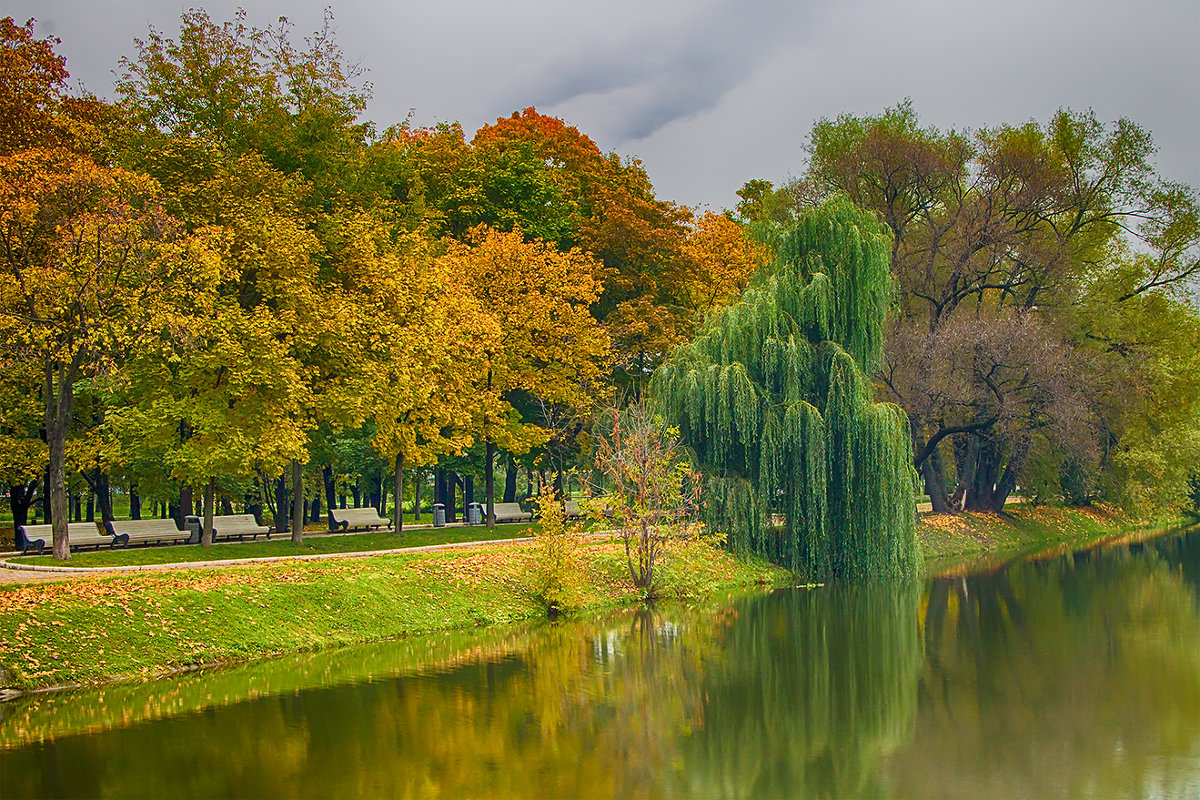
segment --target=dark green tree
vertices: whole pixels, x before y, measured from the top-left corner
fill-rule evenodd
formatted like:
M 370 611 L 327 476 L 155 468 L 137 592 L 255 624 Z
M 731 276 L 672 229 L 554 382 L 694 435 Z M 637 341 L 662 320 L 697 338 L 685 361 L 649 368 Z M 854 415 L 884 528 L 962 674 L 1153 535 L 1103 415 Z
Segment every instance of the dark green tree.
M 705 517 L 710 527 L 726 532 L 734 552 L 761 554 L 816 578 L 910 575 L 918 569 L 914 504 L 914 475 L 908 419 L 897 405 L 872 403 L 869 378 L 881 360 L 883 328 L 891 291 L 888 236 L 872 216 L 839 198 L 801 216 L 795 227 L 781 239 L 775 261 L 760 273 L 738 303 L 711 319 L 697 339 L 679 349 L 655 375 L 655 395 L 666 417 L 677 425 L 704 478 Z

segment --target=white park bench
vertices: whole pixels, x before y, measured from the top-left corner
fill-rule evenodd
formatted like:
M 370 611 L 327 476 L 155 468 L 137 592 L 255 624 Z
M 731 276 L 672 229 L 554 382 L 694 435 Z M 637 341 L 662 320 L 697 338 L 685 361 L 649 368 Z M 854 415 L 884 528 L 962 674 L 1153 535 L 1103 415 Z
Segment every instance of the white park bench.
M 80 548 L 93 546 L 98 549 L 102 546 L 114 546 L 115 538 L 107 533 L 101 533 L 94 522 L 80 522 L 76 523 L 68 523 L 69 548 Z M 36 549 L 39 555 L 52 543 L 53 535 L 52 524 L 19 526 L 20 537 L 17 545 L 25 555 L 30 549 Z
M 228 540 L 234 538 L 241 540 L 247 536 L 254 538 L 261 534 L 267 536 L 270 530 L 268 527 L 260 525 L 253 514 L 243 514 L 239 515 L 233 515 L 213 516 L 213 536 L 214 540 L 219 538 Z
M 332 521 L 331 529 L 344 531 L 362 528 L 366 529 L 391 528 L 393 523 L 390 518 L 380 516 L 377 510 L 371 506 L 366 508 L 344 509 L 330 509 L 329 514 Z
M 496 503 L 493 505 L 496 522 L 511 522 L 530 521 L 534 518 L 531 512 L 522 511 L 519 503 Z
M 173 519 L 144 519 L 142 520 L 118 520 L 108 523 L 118 543 L 127 545 L 138 544 L 185 542 L 191 537 L 192 532 L 187 530 L 179 531 Z

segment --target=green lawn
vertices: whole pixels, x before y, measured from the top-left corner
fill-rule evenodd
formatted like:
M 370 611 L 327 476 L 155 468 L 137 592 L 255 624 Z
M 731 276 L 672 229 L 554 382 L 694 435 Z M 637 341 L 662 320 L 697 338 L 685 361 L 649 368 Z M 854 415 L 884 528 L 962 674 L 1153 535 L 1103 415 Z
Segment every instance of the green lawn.
M 0 585 L 0 688 L 33 688 L 153 676 L 181 668 L 307 650 L 544 617 L 546 608 L 535 598 L 540 550 L 531 542 L 510 545 L 472 547 L 303 562 L 272 562 L 206 569 L 153 570 L 39 583 Z M 658 568 L 667 598 L 700 598 L 729 589 L 789 581 L 789 573 L 758 560 L 743 561 L 698 541 L 680 544 Z M 622 545 L 612 540 L 583 543 L 577 551 L 578 591 L 573 601 L 579 609 L 636 604 L 643 594 L 631 582 Z M 485 532 L 477 528 L 429 531 L 424 540 Z M 366 534 L 333 541 L 376 537 L 387 543 L 387 534 Z M 168 549 L 200 551 L 195 547 Z
M 242 542 L 222 542 L 206 548 L 195 545 L 183 545 L 105 549 L 73 553 L 68 567 L 95 567 L 192 562 L 198 561 L 370 551 L 461 542 L 519 538 L 533 535 L 537 523 L 500 524 L 490 530 L 485 526 L 434 528 L 404 531 L 398 535 L 388 531 L 328 536 L 308 535 L 303 543 L 297 546 L 285 537 Z M 48 566 L 65 566 L 48 555 L 11 558 L 13 562 Z

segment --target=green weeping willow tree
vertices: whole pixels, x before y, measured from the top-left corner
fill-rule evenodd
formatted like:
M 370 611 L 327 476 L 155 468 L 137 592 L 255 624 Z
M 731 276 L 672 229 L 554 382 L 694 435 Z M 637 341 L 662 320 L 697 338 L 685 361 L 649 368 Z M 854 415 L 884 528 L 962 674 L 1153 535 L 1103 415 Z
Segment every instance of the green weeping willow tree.
M 818 579 L 913 575 L 918 569 L 911 442 L 907 417 L 898 406 L 872 402 L 869 377 L 880 361 L 886 311 L 891 291 L 887 237 L 870 214 L 838 198 L 809 213 L 777 242 L 775 261 L 758 275 L 739 301 L 710 320 L 695 340 L 679 348 L 655 375 L 654 396 L 665 417 L 677 426 L 704 479 L 705 523 L 725 533 L 734 552 L 759 554 Z

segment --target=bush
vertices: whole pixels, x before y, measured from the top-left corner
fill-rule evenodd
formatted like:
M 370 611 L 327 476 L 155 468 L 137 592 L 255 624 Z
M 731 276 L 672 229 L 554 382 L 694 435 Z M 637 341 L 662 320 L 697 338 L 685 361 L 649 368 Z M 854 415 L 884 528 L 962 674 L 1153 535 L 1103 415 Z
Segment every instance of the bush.
M 537 543 L 530 581 L 534 598 L 545 607 L 549 616 L 555 616 L 581 605 L 582 589 L 582 569 L 579 551 L 581 528 L 567 525 L 562 502 L 552 485 L 545 485 L 537 502 L 540 518 L 540 529 L 536 529 L 535 538 Z

